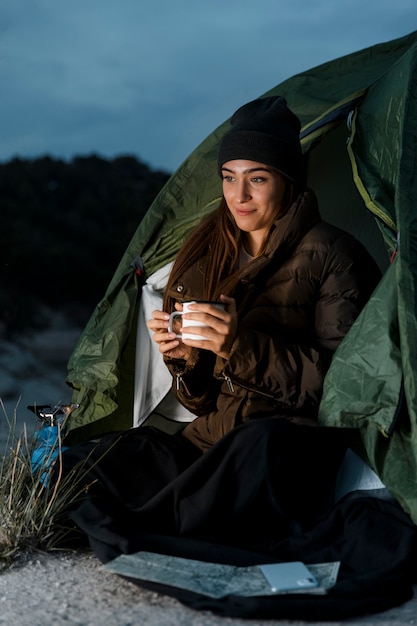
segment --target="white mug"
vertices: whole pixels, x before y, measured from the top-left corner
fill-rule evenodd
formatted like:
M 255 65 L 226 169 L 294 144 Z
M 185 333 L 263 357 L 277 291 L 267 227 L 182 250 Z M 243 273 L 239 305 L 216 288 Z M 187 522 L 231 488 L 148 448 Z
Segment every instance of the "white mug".
M 183 302 L 183 311 L 175 311 L 170 314 L 168 332 L 172 333 L 173 331 L 172 325 L 175 317 L 184 315 L 186 313 L 192 312 L 189 308 L 190 305 L 196 304 L 200 304 L 204 303 L 213 305 L 220 310 L 224 310 L 227 304 L 220 302 L 198 301 L 193 301 Z M 176 334 L 176 338 L 183 339 L 208 340 L 208 337 L 187 332 L 183 332 L 182 334 Z M 191 320 L 184 320 L 186 327 L 202 327 L 207 326 L 204 322 Z

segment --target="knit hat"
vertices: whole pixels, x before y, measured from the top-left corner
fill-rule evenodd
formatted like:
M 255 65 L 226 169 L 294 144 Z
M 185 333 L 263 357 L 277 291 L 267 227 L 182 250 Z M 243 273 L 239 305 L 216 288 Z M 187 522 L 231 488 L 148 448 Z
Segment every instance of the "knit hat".
M 220 176 L 223 163 L 228 161 L 239 159 L 251 160 L 271 166 L 301 186 L 304 186 L 304 168 L 299 136 L 301 125 L 297 116 L 288 108 L 286 100 L 280 96 L 272 96 L 266 98 L 254 100 L 240 107 L 234 114 L 231 119 L 232 128 L 223 137 L 220 143 L 218 158 L 218 168 Z

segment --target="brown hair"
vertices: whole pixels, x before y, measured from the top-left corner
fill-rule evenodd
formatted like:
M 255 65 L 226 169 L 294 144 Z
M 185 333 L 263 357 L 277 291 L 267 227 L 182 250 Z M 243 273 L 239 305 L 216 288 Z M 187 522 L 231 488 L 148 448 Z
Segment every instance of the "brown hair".
M 240 243 L 242 236 L 242 232 L 237 226 L 227 205 L 226 200 L 222 197 L 219 207 L 212 213 L 206 217 L 202 221 L 191 234 L 179 251 L 169 277 L 165 293 L 163 306 L 165 311 L 173 310 L 175 300 L 168 295 L 180 276 L 199 259 L 205 256 L 210 257 L 205 268 L 203 299 L 208 300 L 218 300 L 220 294 L 230 295 L 238 281 L 241 271 L 238 265 Z M 286 186 L 283 201 L 283 209 L 287 211 L 299 193 L 298 187 L 287 178 L 283 176 Z M 263 255 L 269 239 L 270 233 L 274 227 L 273 223 L 257 256 Z

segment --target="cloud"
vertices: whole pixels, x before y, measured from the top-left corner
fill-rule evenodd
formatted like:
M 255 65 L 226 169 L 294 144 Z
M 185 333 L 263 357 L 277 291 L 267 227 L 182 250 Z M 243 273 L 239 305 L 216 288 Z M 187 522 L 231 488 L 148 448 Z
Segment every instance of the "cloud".
M 343 3 L 326 0 L 192 0 L 153 0 L 145 5 L 137 0 L 72 0 L 69 4 L 51 0 L 5 0 L 0 7 L 0 79 L 2 86 L 0 109 L 4 129 L 0 137 L 0 159 L 6 160 L 17 154 L 32 156 L 47 153 L 68 158 L 75 154 L 97 152 L 107 156 L 131 152 L 153 165 L 173 169 L 219 124 L 244 102 L 256 97 L 292 75 L 334 58 L 374 44 L 407 34 L 417 15 L 415 0 L 403 0 L 394 4 L 385 0 L 347 0 Z

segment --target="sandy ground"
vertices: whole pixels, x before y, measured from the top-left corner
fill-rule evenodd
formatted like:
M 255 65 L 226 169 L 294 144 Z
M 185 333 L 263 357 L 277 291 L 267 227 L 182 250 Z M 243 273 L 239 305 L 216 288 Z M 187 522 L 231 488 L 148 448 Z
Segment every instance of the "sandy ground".
M 208 612 L 197 612 L 168 597 L 148 591 L 104 569 L 94 554 L 88 551 L 74 552 L 63 552 L 23 554 L 10 569 L 0 574 L 0 624 L 11 624 L 15 626 L 69 626 L 73 625 L 98 626 L 208 626 L 214 625 L 255 626 L 279 624 L 297 626 L 308 622 L 277 620 L 250 620 L 220 617 Z M 0 346 L 0 395 L 10 420 L 15 412 L 19 429 L 26 423 L 30 431 L 35 423 L 34 415 L 26 409 L 26 405 L 68 403 L 71 396 L 65 383 L 66 363 L 80 333 L 80 329 L 67 329 L 59 318 L 49 330 L 13 344 L 3 341 Z M 417 624 L 417 587 L 414 598 L 406 604 L 380 614 L 344 621 L 343 624 L 382 625 Z M 4 450 L 8 427 L 5 415 L 0 413 L 0 451 Z M 340 622 L 325 622 L 329 626 L 334 626 Z
M 0 576 L 0 624 L 11 624 L 15 626 L 70 626 L 74 625 L 95 626 L 270 626 L 274 624 L 300 626 L 308 622 L 280 620 L 250 620 L 217 616 L 209 612 L 195 611 L 179 603 L 175 599 L 148 591 L 120 577 L 106 571 L 90 552 L 71 554 L 27 555 L 11 569 Z M 404 605 L 376 615 L 343 621 L 347 625 L 353 624 L 387 626 L 417 623 L 417 599 Z M 341 622 L 325 622 L 330 626 L 334 626 Z

